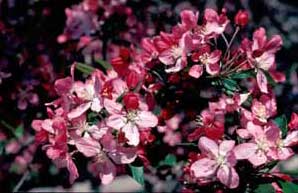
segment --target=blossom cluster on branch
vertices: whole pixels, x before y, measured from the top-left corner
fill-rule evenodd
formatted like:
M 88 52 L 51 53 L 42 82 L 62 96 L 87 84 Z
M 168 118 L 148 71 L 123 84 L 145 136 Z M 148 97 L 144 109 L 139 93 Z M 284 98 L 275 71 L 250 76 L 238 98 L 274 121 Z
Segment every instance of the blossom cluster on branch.
M 298 117 L 294 112 L 289 125 L 283 116 L 279 115 L 273 88 L 275 84 L 285 80 L 284 74 L 276 70 L 275 54 L 282 47 L 282 38 L 278 35 L 267 37 L 265 28 L 259 28 L 254 31 L 252 37 L 244 37 L 240 35 L 248 22 L 248 13 L 240 10 L 232 22 L 228 19 L 225 8 L 219 13 L 212 9 L 206 9 L 203 14 L 189 10 L 183 10 L 180 14 L 180 22 L 169 32 L 162 32 L 158 35 L 141 39 L 140 45 L 120 48 L 116 56 L 112 54 L 108 62 L 101 61 L 101 70 L 78 62 L 72 64 L 70 76 L 56 80 L 54 87 L 59 98 L 46 104 L 48 119 L 34 120 L 32 126 L 36 132 L 35 137 L 37 143 L 41 144 L 47 155 L 59 167 L 66 167 L 70 173 L 69 178 L 71 183 L 80 176 L 74 159 L 78 153 L 89 159 L 88 171 L 101 178 L 102 184 L 109 184 L 114 178 L 118 170 L 126 165 L 141 161 L 145 167 L 145 171 L 149 173 L 154 155 L 149 155 L 150 148 L 168 149 L 169 153 L 176 152 L 183 164 L 183 173 L 181 177 L 185 191 L 193 191 L 197 189 L 211 187 L 214 191 L 218 189 L 224 190 L 235 189 L 244 192 L 259 179 L 268 180 L 276 190 L 280 189 L 279 179 L 290 179 L 275 168 L 268 168 L 279 161 L 288 159 L 295 154 L 292 148 L 298 144 Z M 65 10 L 69 21 L 75 16 L 93 18 L 92 13 L 98 7 L 82 4 L 72 10 Z M 65 33 L 57 39 L 62 43 L 72 37 L 81 35 L 65 29 Z M 89 29 L 99 27 L 90 23 L 84 23 L 80 32 L 88 36 Z M 78 71 L 89 76 L 84 80 L 77 80 Z M 75 9 L 89 11 L 84 16 Z M 89 41 L 84 37 L 81 42 Z

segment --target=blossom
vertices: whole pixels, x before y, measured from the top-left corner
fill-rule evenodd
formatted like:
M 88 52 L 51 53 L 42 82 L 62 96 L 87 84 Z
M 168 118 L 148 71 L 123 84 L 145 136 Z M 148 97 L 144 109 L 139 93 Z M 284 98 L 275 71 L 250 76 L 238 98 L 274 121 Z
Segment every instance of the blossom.
M 151 128 L 156 126 L 158 122 L 157 118 L 152 112 L 140 109 L 127 110 L 123 109 L 121 105 L 113 101 L 106 100 L 105 102 L 105 106 L 108 111 L 111 115 L 108 117 L 107 122 L 107 126 L 118 130 L 124 132 L 125 136 L 128 140 L 127 144 L 136 146 L 139 144 L 140 136 L 139 129 L 146 128 Z
M 235 147 L 234 149 L 235 155 L 237 159 L 248 159 L 254 166 L 258 166 L 264 164 L 271 159 L 268 156 L 268 152 L 272 149 L 270 149 L 272 144 L 275 140 L 273 136 L 277 134 L 275 130 L 272 134 L 272 132 L 271 127 L 267 127 L 263 128 L 262 127 L 251 122 L 248 122 L 247 125 L 246 130 L 242 130 L 238 131 L 239 135 L 245 138 L 251 138 L 250 142 L 240 144 Z
M 239 177 L 234 167 L 237 161 L 233 152 L 233 149 L 235 145 L 235 141 L 231 140 L 223 140 L 219 145 L 214 141 L 206 137 L 201 137 L 199 141 L 199 149 L 201 150 L 203 157 L 194 162 L 191 166 L 191 170 L 196 178 L 206 179 L 211 179 L 215 177 L 222 183 L 230 188 L 237 188 L 239 184 Z
M 183 69 L 187 64 L 187 56 L 193 48 L 192 40 L 190 36 L 190 34 L 186 33 L 180 38 L 175 37 L 171 34 L 162 33 L 156 41 L 159 46 L 161 50 L 158 57 L 159 60 L 168 67 L 165 71 L 169 73 L 177 72 Z

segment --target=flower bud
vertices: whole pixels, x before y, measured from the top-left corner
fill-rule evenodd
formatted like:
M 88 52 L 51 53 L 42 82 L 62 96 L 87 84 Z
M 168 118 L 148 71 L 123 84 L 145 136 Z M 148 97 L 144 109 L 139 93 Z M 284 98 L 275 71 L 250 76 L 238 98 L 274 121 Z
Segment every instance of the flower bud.
M 139 106 L 139 101 L 138 96 L 134 93 L 130 92 L 130 93 L 125 94 L 123 98 L 123 101 L 125 106 L 128 110 L 137 109 Z
M 130 89 L 134 89 L 138 84 L 140 80 L 139 74 L 135 71 L 134 70 L 130 70 L 127 75 L 126 78 L 126 82 L 128 86 Z
M 241 10 L 239 11 L 238 12 L 235 17 L 234 20 L 235 23 L 240 26 L 243 27 L 246 25 L 247 25 L 249 16 L 247 11 Z

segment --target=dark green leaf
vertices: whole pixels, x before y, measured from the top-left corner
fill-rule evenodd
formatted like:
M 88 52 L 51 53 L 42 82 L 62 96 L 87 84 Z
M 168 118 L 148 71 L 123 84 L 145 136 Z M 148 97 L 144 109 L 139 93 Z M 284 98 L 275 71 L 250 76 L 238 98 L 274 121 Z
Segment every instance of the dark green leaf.
M 177 159 L 176 161 L 176 156 L 172 154 L 168 154 L 165 158 L 163 162 L 165 166 L 166 165 L 172 166 L 176 165 Z
M 15 136 L 18 138 L 22 137 L 24 133 L 24 130 L 23 125 L 19 125 L 15 130 Z
M 112 68 L 112 65 L 106 61 L 105 61 L 101 59 L 97 59 L 96 61 L 103 69 L 107 70 Z
M 93 69 L 93 67 L 83 63 L 76 63 L 76 69 L 83 73 L 88 75 L 92 73 L 95 69 L 94 67 Z
M 283 192 L 284 193 L 298 193 L 298 184 L 292 183 L 294 182 L 289 182 L 279 181 L 280 184 L 282 188 Z
M 274 121 L 281 130 L 282 134 L 282 137 L 285 137 L 287 134 L 288 129 L 287 126 L 287 120 L 285 115 L 282 115 L 274 119 Z
M 235 79 L 245 79 L 251 77 L 255 76 L 254 75 L 254 71 L 252 70 L 244 70 L 246 71 L 241 71 L 231 75 L 230 74 L 230 78 Z
M 254 193 L 275 193 L 275 191 L 271 184 L 269 183 L 267 184 L 262 184 L 258 185 L 258 186 L 254 191 Z
M 278 85 L 277 84 L 271 76 L 268 71 L 262 70 L 262 71 L 265 75 L 269 84 L 274 87 L 274 86 Z
M 143 166 L 134 166 L 130 164 L 129 166 L 132 174 L 133 179 L 134 179 L 140 184 L 143 186 L 144 186 L 144 170 Z
M 223 79 L 223 80 L 222 82 L 224 87 L 226 91 L 230 91 L 230 93 L 238 90 L 238 85 L 236 81 L 231 79 Z

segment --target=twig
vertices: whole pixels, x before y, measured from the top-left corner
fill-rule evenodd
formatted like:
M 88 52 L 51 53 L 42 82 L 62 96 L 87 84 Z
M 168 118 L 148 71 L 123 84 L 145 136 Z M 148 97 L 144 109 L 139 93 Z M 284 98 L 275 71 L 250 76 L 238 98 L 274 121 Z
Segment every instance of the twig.
M 17 192 L 18 192 L 18 191 L 21 187 L 29 175 L 31 173 L 27 170 L 23 175 L 19 182 L 17 184 L 14 188 L 12 192 L 15 192 L 13 193 Z

